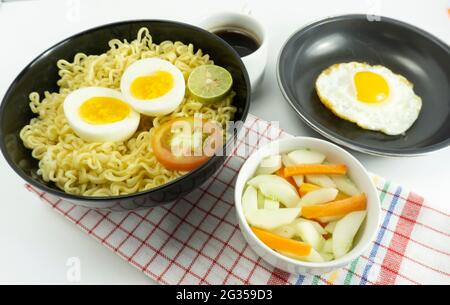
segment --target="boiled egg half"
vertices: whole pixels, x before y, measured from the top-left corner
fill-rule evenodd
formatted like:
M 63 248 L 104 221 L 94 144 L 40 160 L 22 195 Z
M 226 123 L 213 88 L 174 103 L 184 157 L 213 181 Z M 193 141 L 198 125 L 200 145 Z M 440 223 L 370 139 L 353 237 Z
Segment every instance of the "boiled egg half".
M 137 111 L 148 116 L 155 116 L 164 115 L 174 111 L 182 103 L 185 93 L 185 80 L 181 71 L 168 61 L 157 58 L 148 58 L 136 61 L 127 68 L 122 76 L 120 85 L 122 94 L 131 106 Z
M 140 116 L 125 100 L 121 93 L 113 89 L 98 87 L 85 87 L 72 92 L 66 97 L 63 105 L 64 113 L 70 126 L 79 137 L 90 142 L 107 142 L 124 141 L 131 137 L 135 132 L 139 124 Z

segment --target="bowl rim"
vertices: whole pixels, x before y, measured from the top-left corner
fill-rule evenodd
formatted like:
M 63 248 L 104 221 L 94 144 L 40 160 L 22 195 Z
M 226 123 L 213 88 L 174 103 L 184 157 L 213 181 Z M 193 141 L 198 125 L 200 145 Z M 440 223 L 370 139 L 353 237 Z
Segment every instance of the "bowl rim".
M 402 149 L 402 153 L 395 149 L 387 149 L 382 150 L 374 148 L 365 144 L 353 144 L 348 142 L 346 138 L 332 134 L 335 133 L 327 128 L 323 128 L 321 124 L 315 122 L 315 119 L 296 108 L 294 103 L 288 96 L 280 71 L 280 63 L 287 46 L 295 36 L 306 32 L 310 29 L 321 24 L 345 20 L 367 20 L 367 15 L 363 14 L 340 14 L 314 20 L 301 26 L 290 35 L 285 41 L 279 51 L 276 66 L 276 76 L 278 85 L 284 98 L 294 110 L 301 119 L 311 128 L 328 139 L 338 144 L 349 148 L 353 150 L 375 156 L 390 157 L 414 157 L 427 155 L 450 148 L 450 137 L 444 141 L 421 148 L 414 148 Z M 406 22 L 392 18 L 379 15 L 380 21 L 403 27 L 425 37 L 450 52 L 450 46 L 432 34 L 420 28 Z
M 243 223 L 243 226 L 239 226 L 241 231 L 246 231 L 265 251 L 279 259 L 290 264 L 300 267 L 313 268 L 337 268 L 348 263 L 361 256 L 369 247 L 372 242 L 375 238 L 380 227 L 381 217 L 381 207 L 380 200 L 373 182 L 364 166 L 351 154 L 344 149 L 331 142 L 317 138 L 300 136 L 296 136 L 294 137 L 284 138 L 272 141 L 260 147 L 247 158 L 241 168 L 242 169 L 251 157 L 256 155 L 262 150 L 277 142 L 288 141 L 309 141 L 321 143 L 348 156 L 353 164 L 362 172 L 371 183 L 372 193 L 377 194 L 374 199 L 377 205 L 376 210 L 378 214 L 373 216 L 376 217 L 373 231 L 368 233 L 368 242 L 360 246 L 360 251 L 352 253 L 350 252 L 339 258 L 331 261 L 321 262 L 310 262 L 297 260 L 283 255 L 272 249 L 262 242 L 252 231 L 243 213 L 242 205 L 237 203 L 241 201 L 242 194 L 237 194 L 235 190 L 235 206 L 239 223 Z M 242 172 L 240 171 L 236 180 L 236 184 Z M 243 193 L 244 188 L 243 186 L 242 191 Z
M 251 89 L 249 75 L 241 58 L 233 48 L 218 36 L 202 28 L 195 25 L 177 21 L 161 19 L 131 19 L 99 25 L 74 34 L 54 44 L 42 52 L 26 65 L 10 84 L 3 97 L 0 106 L 0 118 L 3 118 L 4 110 L 7 97 L 11 94 L 12 88 L 27 72 L 28 69 L 47 54 L 67 42 L 84 35 L 88 35 L 95 31 L 106 29 L 115 26 L 139 23 L 164 23 L 188 28 L 204 34 L 222 45 L 235 56 L 242 72 L 246 86 L 246 99 L 241 120 L 245 121 L 247 117 L 249 110 L 251 98 Z M 197 168 L 179 177 L 157 187 L 142 191 L 123 195 L 103 196 L 86 196 L 67 193 L 62 190 L 56 188 L 52 188 L 45 184 L 31 178 L 18 168 L 12 160 L 7 152 L 6 144 L 4 140 L 5 137 L 2 130 L 0 130 L 0 149 L 5 159 L 11 168 L 23 179 L 28 183 L 48 193 L 65 199 L 72 200 L 93 201 L 98 202 L 128 199 L 157 192 L 171 187 L 183 179 L 188 179 L 193 176 L 199 171 L 215 163 L 218 158 L 222 158 L 227 156 L 219 156 L 215 155 L 206 162 Z M 222 147 L 223 151 L 227 151 L 228 146 L 233 144 L 233 139 L 237 139 L 237 134 L 242 127 L 242 124 L 238 124 L 238 129 Z

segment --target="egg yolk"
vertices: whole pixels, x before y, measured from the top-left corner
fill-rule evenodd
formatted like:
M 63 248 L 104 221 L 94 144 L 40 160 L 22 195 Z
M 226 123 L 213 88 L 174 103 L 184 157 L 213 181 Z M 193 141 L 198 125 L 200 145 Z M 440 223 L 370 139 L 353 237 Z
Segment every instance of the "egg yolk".
M 92 124 L 104 124 L 113 123 L 122 120 L 128 116 L 130 112 L 130 106 L 126 103 L 121 100 L 115 98 L 109 97 L 92 97 L 83 102 L 83 103 L 79 108 L 79 113 L 81 118 L 86 122 Z
M 173 76 L 169 72 L 163 71 L 158 71 L 151 75 L 143 76 L 137 78 L 132 82 L 130 90 L 132 94 L 135 98 L 143 100 L 147 100 L 156 98 L 160 97 L 164 95 L 172 89 L 173 85 Z
M 381 102 L 387 98 L 389 94 L 389 88 L 388 84 L 384 78 L 380 75 L 372 72 L 366 71 L 358 72 L 354 75 L 354 81 L 358 100 L 367 103 L 374 103 Z

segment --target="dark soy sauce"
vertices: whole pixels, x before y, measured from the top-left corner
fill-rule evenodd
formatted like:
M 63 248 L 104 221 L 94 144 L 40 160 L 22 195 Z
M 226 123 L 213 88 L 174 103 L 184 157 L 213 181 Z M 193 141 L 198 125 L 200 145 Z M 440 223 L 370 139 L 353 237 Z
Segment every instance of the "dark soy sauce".
M 240 56 L 240 57 L 244 57 L 254 52 L 258 49 L 260 45 L 258 41 L 249 34 L 241 30 L 237 29 L 228 29 L 222 29 L 212 32 L 228 43 Z

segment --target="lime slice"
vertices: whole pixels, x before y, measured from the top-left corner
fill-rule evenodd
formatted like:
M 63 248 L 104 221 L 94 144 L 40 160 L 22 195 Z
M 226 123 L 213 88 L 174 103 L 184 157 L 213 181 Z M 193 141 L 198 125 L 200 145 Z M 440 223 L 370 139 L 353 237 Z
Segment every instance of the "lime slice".
M 219 100 L 223 97 L 230 91 L 233 82 L 231 74 L 225 69 L 216 65 L 203 65 L 198 67 L 197 67 L 190 73 L 187 84 L 189 92 L 197 99 L 204 102 L 211 102 Z

